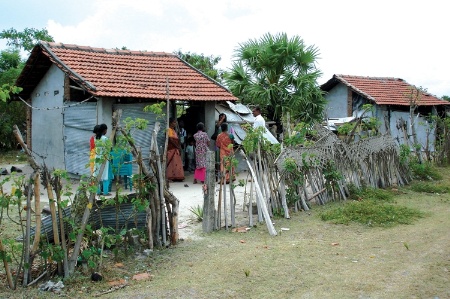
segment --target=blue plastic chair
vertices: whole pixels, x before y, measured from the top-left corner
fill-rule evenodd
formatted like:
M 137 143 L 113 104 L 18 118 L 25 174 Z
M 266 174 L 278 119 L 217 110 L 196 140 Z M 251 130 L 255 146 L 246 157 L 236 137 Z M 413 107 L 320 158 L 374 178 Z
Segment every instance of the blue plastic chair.
M 131 192 L 132 188 L 132 157 L 131 153 L 127 152 L 123 150 L 115 151 L 111 152 L 112 160 L 112 167 L 114 175 L 118 175 L 118 178 L 123 177 L 124 185 L 125 189 L 129 188 Z

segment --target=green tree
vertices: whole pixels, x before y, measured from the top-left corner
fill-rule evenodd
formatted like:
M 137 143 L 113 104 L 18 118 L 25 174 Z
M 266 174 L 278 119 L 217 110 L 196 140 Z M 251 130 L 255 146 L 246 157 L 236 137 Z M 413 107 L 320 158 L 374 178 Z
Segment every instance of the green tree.
M 201 54 L 192 53 L 188 52 L 184 53 L 180 50 L 173 53 L 182 59 L 187 62 L 194 67 L 201 71 L 206 75 L 218 82 L 221 82 L 223 71 L 215 67 L 220 61 L 222 57 L 216 57 L 212 55 L 208 56 Z
M 224 79 L 226 84 L 234 95 L 240 98 L 244 104 L 257 104 L 268 109 L 269 116 L 278 119 L 282 116 L 291 116 L 294 120 L 310 123 L 321 120 L 324 107 L 326 103 L 317 81 L 321 74 L 314 64 L 318 58 L 318 49 L 313 46 L 306 46 L 301 38 L 297 36 L 290 38 L 284 33 L 273 35 L 268 33 L 258 40 L 250 40 L 241 44 L 235 52 L 234 59 L 231 70 L 225 74 Z
M 6 39 L 8 48 L 0 51 L 0 149 L 5 150 L 14 149 L 16 142 L 12 132 L 12 128 L 14 124 L 18 125 L 23 133 L 26 120 L 26 108 L 22 103 L 14 101 L 9 103 L 11 94 L 18 94 L 22 89 L 13 85 L 20 74 L 24 65 L 24 61 L 20 55 L 20 50 L 30 51 L 39 40 L 50 41 L 54 40 L 48 33 L 46 29 L 39 30 L 32 28 L 26 28 L 20 32 L 12 28 L 8 30 L 3 30 L 0 34 L 0 39 Z
M 49 35 L 48 31 L 44 28 L 39 30 L 34 28 L 26 28 L 22 31 L 18 31 L 13 28 L 9 28 L 11 29 L 3 30 L 0 34 L 0 39 L 7 39 L 7 45 L 15 49 L 22 49 L 28 52 L 30 52 L 37 43 L 39 41 L 47 41 L 54 42 L 53 37 Z
M 445 95 L 441 97 L 443 98 L 442 99 L 446 101 L 450 101 L 450 96 Z

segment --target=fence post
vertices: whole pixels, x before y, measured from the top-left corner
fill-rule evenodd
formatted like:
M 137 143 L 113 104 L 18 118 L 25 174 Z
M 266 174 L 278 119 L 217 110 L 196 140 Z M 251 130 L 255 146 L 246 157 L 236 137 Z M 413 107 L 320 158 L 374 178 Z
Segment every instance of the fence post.
M 206 157 L 207 161 L 206 177 L 205 181 L 204 190 L 203 219 L 202 224 L 203 233 L 204 232 L 208 233 L 213 231 L 215 227 L 215 156 L 213 151 L 207 151 Z

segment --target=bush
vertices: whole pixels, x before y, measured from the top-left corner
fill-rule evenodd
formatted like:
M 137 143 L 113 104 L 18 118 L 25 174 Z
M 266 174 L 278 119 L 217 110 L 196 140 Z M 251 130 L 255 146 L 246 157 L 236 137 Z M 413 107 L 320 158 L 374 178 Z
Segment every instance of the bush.
M 361 201 L 362 200 L 376 200 L 381 201 L 388 202 L 392 201 L 394 196 L 392 192 L 388 190 L 365 187 L 361 189 L 357 189 L 353 185 L 349 187 L 350 195 L 348 199 Z
M 356 201 L 348 202 L 342 205 L 336 206 L 320 214 L 320 218 L 324 221 L 331 221 L 338 224 L 348 224 L 352 222 L 358 223 L 372 227 L 390 227 L 401 224 L 410 224 L 417 219 L 424 217 L 424 213 L 418 210 L 402 206 L 398 206 L 390 204 L 382 203 L 372 200 L 368 200 L 364 201 Z
M 414 163 L 410 163 L 410 167 L 414 178 L 420 180 L 441 180 L 442 176 L 434 166 L 430 163 L 425 162 L 420 164 L 421 163 L 412 162 Z
M 425 182 L 415 182 L 415 183 L 411 185 L 411 190 L 416 191 L 414 192 L 434 193 L 441 193 L 439 194 L 448 193 L 449 191 L 449 187 L 447 186 L 438 185 L 432 184 Z

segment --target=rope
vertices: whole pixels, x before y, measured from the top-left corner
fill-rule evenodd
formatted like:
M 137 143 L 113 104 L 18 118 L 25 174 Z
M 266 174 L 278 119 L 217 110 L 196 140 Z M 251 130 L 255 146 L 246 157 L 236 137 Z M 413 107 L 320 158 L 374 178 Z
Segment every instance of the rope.
M 76 102 L 78 103 L 63 106 L 59 106 L 43 108 L 34 107 L 31 105 L 26 101 L 19 96 L 19 98 L 25 105 L 34 110 L 54 110 L 58 109 L 59 110 L 65 108 L 67 108 L 79 105 L 88 101 L 95 97 L 93 96 L 92 96 L 80 102 Z

